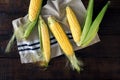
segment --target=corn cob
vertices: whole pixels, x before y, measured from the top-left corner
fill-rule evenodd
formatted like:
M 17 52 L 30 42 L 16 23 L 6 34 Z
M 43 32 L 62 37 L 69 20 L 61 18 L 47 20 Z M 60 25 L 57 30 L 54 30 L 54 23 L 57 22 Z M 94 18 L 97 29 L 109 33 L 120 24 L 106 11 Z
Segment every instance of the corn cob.
M 24 38 L 27 38 L 30 34 L 32 30 L 36 24 L 38 19 L 39 14 L 41 10 L 42 2 L 44 0 L 31 0 L 30 2 L 28 14 L 28 21 L 26 26 L 28 26 L 25 31 L 24 36 Z
M 50 54 L 51 56 L 50 51 L 50 39 L 47 25 L 46 24 L 40 15 L 39 19 L 38 26 L 39 35 L 40 43 L 41 52 L 43 56 L 43 61 L 42 66 L 43 66 L 47 67 L 50 60 Z
M 94 38 L 96 36 L 99 29 L 99 26 L 102 20 L 107 9 L 109 4 L 110 4 L 110 2 L 109 0 L 100 12 L 93 22 L 87 35 L 85 39 L 82 44 L 82 47 L 86 47 Z
M 70 30 L 72 34 L 73 38 L 77 45 L 80 41 L 81 33 L 81 28 L 80 23 L 79 23 L 75 14 L 72 9 L 68 6 L 66 8 L 66 14 L 67 18 L 70 28 Z
M 30 1 L 29 10 L 29 20 L 32 22 L 33 21 L 38 17 L 41 5 L 42 5 L 42 0 L 32 0 Z
M 64 53 L 68 58 L 69 59 L 71 64 L 72 64 L 73 68 L 74 69 L 75 69 L 79 72 L 80 71 L 79 62 L 76 57 L 72 46 L 67 36 L 59 23 L 57 22 L 53 16 L 49 16 L 51 17 L 48 17 L 48 21 L 49 27 L 51 31 L 55 37 L 60 46 Z

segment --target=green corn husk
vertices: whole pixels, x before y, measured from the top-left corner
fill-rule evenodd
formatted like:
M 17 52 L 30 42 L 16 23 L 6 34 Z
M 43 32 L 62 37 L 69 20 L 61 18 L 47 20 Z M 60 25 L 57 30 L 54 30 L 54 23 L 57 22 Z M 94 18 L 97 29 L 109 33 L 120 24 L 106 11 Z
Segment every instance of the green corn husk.
M 95 19 L 91 26 L 89 31 L 85 39 L 82 43 L 82 47 L 85 47 L 89 45 L 89 44 L 95 37 L 96 36 L 99 29 L 99 26 L 102 20 L 107 9 L 110 3 L 110 1 L 108 1 L 104 7 L 102 9 L 98 15 Z
M 49 30 L 45 22 L 41 16 L 39 16 L 39 22 L 38 22 L 38 32 L 39 32 L 40 48 L 41 49 L 42 60 L 40 64 L 40 66 L 42 66 L 42 67 L 48 67 L 48 63 L 49 63 L 50 59 L 51 56 L 50 56 L 50 36 L 49 36 L 49 32 L 48 31 Z M 44 45 L 47 43 L 47 46 Z M 47 47 L 47 50 L 46 50 Z M 45 35 L 43 36 L 43 35 Z M 45 40 L 43 41 L 43 40 Z M 45 31 L 44 31 L 45 30 Z M 43 32 L 42 31 L 43 31 Z M 45 34 L 44 34 L 45 33 Z M 46 36 L 47 36 L 47 37 Z M 46 42 L 47 41 L 47 42 Z
M 40 20 L 42 19 L 39 19 L 38 26 L 38 30 L 40 43 L 40 49 L 43 50 L 42 38 L 41 25 Z M 41 16 L 40 15 L 40 17 L 41 17 Z
M 83 41 L 87 35 L 88 32 L 90 28 L 90 26 L 92 22 L 93 11 L 93 7 L 94 1 L 93 0 L 89 0 L 89 4 L 87 10 L 86 18 L 84 26 L 82 32 L 80 43 L 79 42 L 78 46 L 82 46 L 81 45 Z
M 12 47 L 14 43 L 15 37 L 15 33 L 14 33 L 11 38 L 7 45 L 6 50 L 5 48 L 5 53 L 9 53 L 10 52 Z
M 42 42 L 42 32 L 41 32 L 41 24 L 40 24 L 40 21 L 38 22 L 38 34 L 39 34 L 39 41 L 40 41 L 40 50 L 41 50 L 41 52 L 43 52 L 43 44 L 42 44 L 43 42 Z M 43 54 L 41 54 L 42 55 L 42 61 L 44 59 Z M 40 20 L 40 19 L 39 19 Z
M 6 47 L 5 52 L 5 53 L 9 53 L 10 52 L 12 47 L 14 43 L 15 38 L 18 40 L 23 40 L 24 39 L 23 36 L 25 29 L 26 28 L 22 25 L 20 26 L 15 29 L 13 34 Z M 26 23 L 25 25 L 27 25 Z
M 25 25 L 21 25 L 15 29 L 15 35 L 17 40 L 22 40 L 26 38 L 23 37 L 25 30 L 26 27 L 24 26 L 27 25 L 26 23 Z
M 28 23 L 30 24 L 26 25 L 27 27 L 23 36 L 25 39 L 28 38 L 33 29 L 37 23 L 37 22 L 39 18 L 39 16 L 41 9 L 43 1 L 44 0 L 41 0 L 40 6 L 41 5 L 39 8 L 39 12 L 38 12 L 35 20 L 34 21 L 30 21 L 29 18 L 27 23 Z M 28 12 L 28 14 L 29 14 L 29 13 Z M 34 15 L 34 14 L 33 13 L 33 15 Z
M 30 22 L 29 19 L 27 23 L 29 24 L 25 25 L 25 27 L 27 27 L 24 33 L 23 38 L 26 38 L 24 39 L 28 38 L 28 37 L 36 24 L 38 19 L 34 20 L 36 21 Z

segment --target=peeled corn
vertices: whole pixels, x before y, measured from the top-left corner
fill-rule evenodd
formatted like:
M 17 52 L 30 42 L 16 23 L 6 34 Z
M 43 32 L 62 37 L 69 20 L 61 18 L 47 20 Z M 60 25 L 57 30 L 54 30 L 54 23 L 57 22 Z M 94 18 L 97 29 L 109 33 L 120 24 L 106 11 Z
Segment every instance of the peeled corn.
M 67 18 L 70 28 L 70 30 L 72 34 L 73 38 L 77 45 L 80 41 L 81 33 L 81 28 L 80 23 L 79 23 L 75 14 L 72 9 L 68 6 L 66 8 L 66 14 Z
M 42 0 L 30 0 L 29 11 L 29 19 L 31 22 L 35 20 L 38 16 L 41 8 L 42 2 Z
M 43 0 L 31 0 L 30 2 L 28 14 L 28 20 L 27 25 L 24 26 L 28 26 L 27 27 L 24 34 L 24 38 L 27 38 L 30 34 L 32 30 L 36 24 L 38 20 L 39 14 L 40 13 Z
M 48 21 L 49 27 L 51 31 L 55 37 L 61 48 L 66 56 L 67 56 L 71 63 L 73 67 L 73 69 L 75 69 L 79 72 L 80 71 L 79 62 L 76 57 L 72 46 L 67 36 L 62 28 L 62 26 L 57 22 L 53 16 L 49 16 L 51 17 L 48 17 Z
M 51 55 L 50 57 L 51 53 L 50 52 L 50 38 L 47 25 L 46 24 L 40 15 L 39 19 L 38 26 L 39 35 L 40 43 L 42 45 L 40 45 L 42 56 L 43 54 L 43 61 L 42 65 L 47 67 L 48 63 L 49 63 Z M 43 63 L 44 63 L 44 64 L 43 65 Z

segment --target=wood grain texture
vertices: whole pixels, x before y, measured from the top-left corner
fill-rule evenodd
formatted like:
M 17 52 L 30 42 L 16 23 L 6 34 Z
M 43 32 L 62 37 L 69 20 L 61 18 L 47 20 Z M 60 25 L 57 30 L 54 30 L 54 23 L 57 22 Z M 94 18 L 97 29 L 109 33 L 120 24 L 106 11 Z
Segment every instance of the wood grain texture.
M 108 9 L 105 15 L 101 24 L 100 25 L 99 35 L 101 40 L 102 41 L 94 45 L 88 47 L 81 50 L 76 51 L 76 56 L 81 60 L 84 62 L 83 71 L 80 72 L 82 73 L 76 73 L 78 72 L 72 70 L 69 66 L 69 63 L 67 67 L 66 66 L 67 60 L 65 56 L 64 55 L 56 58 L 52 59 L 47 70 L 45 72 L 44 70 L 39 68 L 36 64 L 22 64 L 21 65 L 19 56 L 15 42 L 14 47 L 12 50 L 9 54 L 5 54 L 4 51 L 5 48 L 13 32 L 13 28 L 11 22 L 12 20 L 26 15 L 28 6 L 29 0 L 6 0 L 4 1 L 9 1 L 8 3 L 2 2 L 4 0 L 0 0 L 0 76 L 0 80 L 32 80 L 51 79 L 69 79 L 74 80 L 72 79 L 85 80 L 95 80 L 93 79 L 102 80 L 120 80 L 120 33 L 120 0 L 110 0 L 111 2 L 111 4 Z M 95 17 L 101 9 L 103 5 L 108 1 L 106 0 L 95 0 L 94 16 L 95 19 Z M 82 0 L 85 6 L 86 8 L 89 0 Z M 46 1 L 46 0 L 44 2 L 45 5 Z M 17 5 L 14 4 L 16 3 Z

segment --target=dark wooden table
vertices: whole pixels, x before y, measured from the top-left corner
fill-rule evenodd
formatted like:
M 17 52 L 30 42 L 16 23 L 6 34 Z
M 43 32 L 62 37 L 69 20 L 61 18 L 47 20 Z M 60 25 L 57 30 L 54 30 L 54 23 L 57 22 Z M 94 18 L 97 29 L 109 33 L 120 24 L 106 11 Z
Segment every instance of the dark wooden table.
M 87 48 L 77 51 L 76 52 L 76 56 L 84 62 L 83 71 L 80 72 L 82 73 L 77 73 L 76 71 L 72 71 L 69 67 L 65 67 L 67 61 L 64 55 L 57 58 L 52 59 L 48 68 L 46 71 L 41 70 L 39 67 L 33 64 L 21 64 L 20 61 L 19 55 L 17 49 L 16 44 L 15 44 L 13 49 L 12 49 L 11 53 L 7 54 L 4 53 L 4 50 L 13 32 L 13 28 L 11 22 L 12 20 L 25 15 L 27 12 L 29 1 L 30 0 L 0 0 L 0 80 L 31 80 L 50 79 L 74 79 L 89 80 L 97 79 L 104 80 L 120 80 L 120 0 L 111 0 L 111 4 L 108 9 L 102 22 L 100 25 L 99 35 L 101 40 L 102 41 L 98 43 Z M 95 2 L 94 17 L 98 13 L 107 0 L 95 0 Z M 89 0 L 82 0 L 85 6 L 87 7 L 88 1 Z M 44 5 L 46 2 L 46 0 L 45 0 Z

